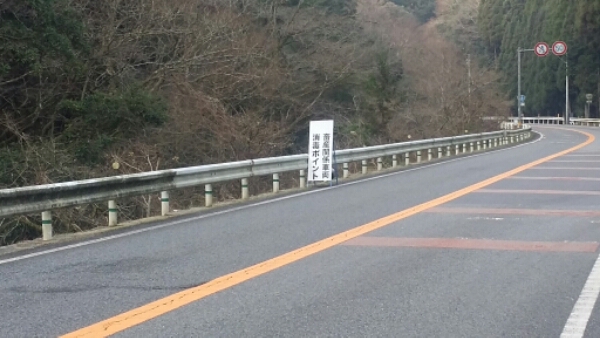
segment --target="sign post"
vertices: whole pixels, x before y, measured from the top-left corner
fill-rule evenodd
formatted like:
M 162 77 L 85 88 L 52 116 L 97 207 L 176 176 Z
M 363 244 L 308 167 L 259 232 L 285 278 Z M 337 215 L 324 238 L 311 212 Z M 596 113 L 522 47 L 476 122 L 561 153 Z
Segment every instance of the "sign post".
M 518 80 L 517 96 L 518 104 L 517 103 L 519 127 L 521 126 L 523 113 L 521 108 L 525 106 L 525 97 L 521 93 L 521 61 L 522 53 L 527 52 L 534 52 L 539 57 L 544 57 L 548 55 L 550 50 L 551 49 L 553 54 L 560 57 L 567 54 L 567 44 L 562 41 L 555 41 L 550 49 L 546 42 L 538 42 L 533 49 L 524 49 L 520 47 L 517 49 L 518 59 L 518 72 L 517 76 Z M 565 118 L 564 123 L 569 125 L 569 92 L 568 69 L 568 61 L 565 57 L 565 60 L 560 59 L 566 64 L 566 99 Z
M 568 64 L 568 60 L 566 57 L 564 61 L 566 68 L 566 78 L 565 82 L 566 88 L 566 96 L 565 100 L 566 104 L 565 111 L 565 119 L 564 124 L 566 125 L 570 123 L 569 104 L 569 83 Z M 560 57 L 561 56 L 566 55 L 567 51 L 567 44 L 562 41 L 557 41 L 553 43 L 552 50 L 553 54 Z
M 334 159 L 333 144 L 333 120 L 325 120 L 321 121 L 310 121 L 309 135 L 308 172 L 307 182 L 327 182 L 332 180 L 332 173 L 334 168 L 333 157 Z

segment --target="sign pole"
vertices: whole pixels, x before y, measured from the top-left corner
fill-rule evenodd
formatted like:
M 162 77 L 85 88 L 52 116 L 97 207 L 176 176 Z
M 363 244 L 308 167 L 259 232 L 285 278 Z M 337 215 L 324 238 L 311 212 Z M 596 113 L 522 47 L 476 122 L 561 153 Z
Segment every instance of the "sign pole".
M 555 41 L 552 46 L 552 50 L 553 54 L 559 57 L 565 56 L 565 60 L 564 60 L 566 72 L 565 81 L 566 89 L 565 87 L 566 92 L 565 103 L 565 113 L 564 124 L 570 124 L 569 97 L 569 84 L 568 65 L 568 61 L 567 52 L 568 48 L 566 43 L 563 41 Z
M 522 124 L 523 120 L 522 113 L 522 106 L 520 101 L 521 95 L 521 57 L 523 49 L 520 46 L 517 51 L 518 57 L 518 94 L 517 98 L 518 112 L 518 127 L 520 128 Z
M 569 101 L 569 84 L 568 65 L 568 59 L 567 57 L 565 61 L 566 67 L 566 99 L 565 118 L 565 125 L 568 125 L 570 122 Z

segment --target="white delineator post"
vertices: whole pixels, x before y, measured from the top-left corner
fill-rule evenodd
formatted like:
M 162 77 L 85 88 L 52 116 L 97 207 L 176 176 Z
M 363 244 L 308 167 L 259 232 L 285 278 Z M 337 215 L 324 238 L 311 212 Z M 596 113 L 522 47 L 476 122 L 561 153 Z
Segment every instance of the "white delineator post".
M 161 214 L 162 216 L 166 216 L 169 212 L 170 211 L 169 196 L 169 192 L 165 191 L 161 192 Z
M 111 226 L 116 226 L 117 224 L 117 210 L 116 203 L 114 200 L 110 200 L 108 203 L 109 220 L 108 225 Z
M 42 232 L 43 240 L 49 240 L 53 238 L 52 216 L 52 215 L 50 211 L 45 211 L 43 212 L 42 213 Z
M 213 194 L 212 185 L 210 184 L 206 184 L 205 187 L 205 206 L 207 207 L 211 207 L 213 204 Z
M 247 178 L 243 178 L 242 180 L 241 178 L 241 198 L 243 199 L 247 199 L 249 198 L 248 185 L 248 180 Z
M 306 177 L 305 170 L 300 170 L 299 177 L 300 178 L 299 180 L 300 188 L 305 188 L 306 186 Z
M 278 193 L 280 188 L 279 175 L 280 174 L 273 174 L 273 191 L 274 193 Z

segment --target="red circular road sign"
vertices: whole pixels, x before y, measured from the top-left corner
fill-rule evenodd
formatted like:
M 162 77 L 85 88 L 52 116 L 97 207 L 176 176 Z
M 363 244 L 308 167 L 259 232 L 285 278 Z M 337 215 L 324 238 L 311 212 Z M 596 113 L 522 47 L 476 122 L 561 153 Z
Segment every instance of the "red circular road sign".
M 557 41 L 553 44 L 552 49 L 552 51 L 555 55 L 560 56 L 565 55 L 567 52 L 567 45 L 565 42 L 561 41 Z
M 544 42 L 538 42 L 535 46 L 534 51 L 537 56 L 542 57 L 546 56 L 548 54 L 549 50 L 549 46 Z

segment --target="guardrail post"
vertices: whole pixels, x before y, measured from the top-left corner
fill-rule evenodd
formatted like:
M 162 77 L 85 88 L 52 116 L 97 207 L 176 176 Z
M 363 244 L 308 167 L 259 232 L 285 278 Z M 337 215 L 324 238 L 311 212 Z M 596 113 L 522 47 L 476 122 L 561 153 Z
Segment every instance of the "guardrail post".
M 343 163 L 343 178 L 348 178 L 349 176 L 349 167 L 348 163 Z
M 397 167 L 398 163 L 397 159 L 397 155 L 393 155 L 392 158 L 392 167 Z
M 162 216 L 166 216 L 169 212 L 170 211 L 169 192 L 165 191 L 164 191 L 162 192 L 161 193 L 161 214 Z
M 458 155 L 460 151 L 459 150 L 459 146 L 457 143 L 455 146 L 455 155 Z
M 382 158 L 380 157 L 378 158 L 377 159 L 377 170 L 380 171 L 382 170 L 383 166 L 382 162 Z
M 481 150 L 481 142 L 479 141 L 477 141 L 477 149 L 478 151 Z
M 213 195 L 212 184 L 205 184 L 205 206 L 207 207 L 211 207 L 213 204 Z
M 442 158 L 443 156 L 443 152 L 441 147 L 438 147 L 437 150 L 437 156 L 438 158 Z
M 117 210 L 116 203 L 114 200 L 110 200 L 108 203 L 109 220 L 108 225 L 111 226 L 116 226 L 117 224 Z
M 473 142 L 470 142 L 469 144 L 471 154 L 474 150 L 474 146 Z
M 305 170 L 300 170 L 299 177 L 300 188 L 305 188 L 306 186 L 306 177 Z
M 53 234 L 52 217 L 51 211 L 45 211 L 43 212 L 42 213 L 42 232 L 43 240 L 49 240 L 53 238 Z
M 467 145 L 468 144 L 464 143 L 462 145 L 462 153 L 466 153 L 467 151 Z
M 431 161 L 432 159 L 432 149 L 430 149 L 432 148 L 428 149 L 428 161 Z
M 241 178 L 241 195 L 242 199 L 247 199 L 249 198 L 248 185 L 248 180 L 247 178 L 243 178 L 242 180 Z
M 421 163 L 421 152 L 419 149 L 417 152 L 417 157 L 416 161 L 417 163 Z
M 452 147 L 448 146 L 446 148 L 446 156 L 449 157 L 451 156 L 451 148 Z
M 363 160 L 362 163 L 362 174 L 367 174 L 368 169 L 367 164 L 367 160 Z
M 408 152 L 406 153 L 404 153 L 405 166 L 409 166 L 410 162 L 410 153 Z
M 280 186 L 279 179 L 279 174 L 275 173 L 274 175 L 273 173 L 273 193 L 278 193 L 279 191 Z

